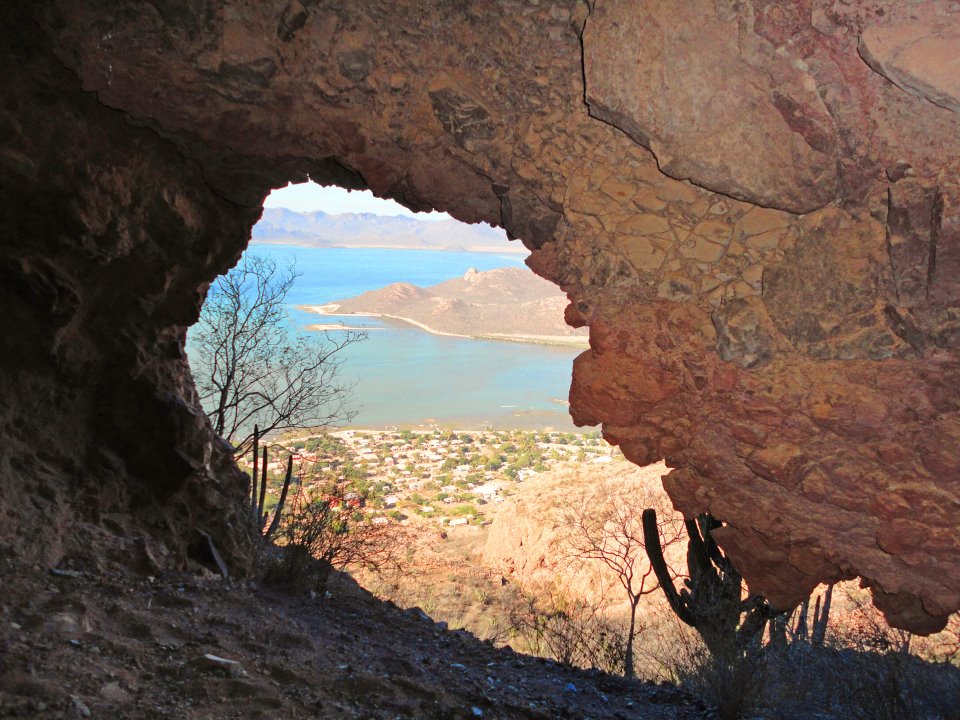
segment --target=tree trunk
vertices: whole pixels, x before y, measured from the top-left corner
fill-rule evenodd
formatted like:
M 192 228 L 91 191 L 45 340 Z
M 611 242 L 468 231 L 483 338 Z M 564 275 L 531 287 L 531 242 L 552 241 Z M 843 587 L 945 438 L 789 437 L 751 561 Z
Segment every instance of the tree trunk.
M 624 678 L 630 678 L 634 677 L 634 670 L 633 647 L 635 628 L 635 618 L 639 597 L 631 599 L 631 609 L 629 630 L 626 643 L 624 663 Z

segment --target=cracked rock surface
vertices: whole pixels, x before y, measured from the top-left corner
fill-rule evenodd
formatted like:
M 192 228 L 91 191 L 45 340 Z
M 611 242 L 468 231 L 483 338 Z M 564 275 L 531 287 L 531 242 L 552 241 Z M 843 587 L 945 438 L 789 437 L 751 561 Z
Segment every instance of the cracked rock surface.
M 960 475 L 957 470 L 960 319 L 960 163 L 955 72 L 935 60 L 955 45 L 960 16 L 952 5 L 929 0 L 893 4 L 877 0 L 501 2 L 176 2 L 47 0 L 4 7 L 0 176 L 5 198 L 0 251 L 0 294 L 9 314 L 0 369 L 0 424 L 8 441 L 0 451 L 4 497 L 40 487 L 32 504 L 7 506 L 2 538 L 20 551 L 54 558 L 70 544 L 69 519 L 79 514 L 161 546 L 172 562 L 187 553 L 194 529 L 203 524 L 231 562 L 243 555 L 243 483 L 201 418 L 183 354 L 184 329 L 196 318 L 207 283 L 237 260 L 267 191 L 293 179 L 367 188 L 417 209 L 444 209 L 463 221 L 500 224 L 534 251 L 529 265 L 569 294 L 568 323 L 590 326 L 591 348 L 574 362 L 570 409 L 578 423 L 603 423 L 604 436 L 640 464 L 665 458 L 672 470 L 664 482 L 676 505 L 689 515 L 709 511 L 729 524 L 720 540 L 754 590 L 790 607 L 818 582 L 861 576 L 892 623 L 921 632 L 935 631 L 960 604 Z M 15 541 L 40 526 L 53 528 L 44 542 L 25 547 Z

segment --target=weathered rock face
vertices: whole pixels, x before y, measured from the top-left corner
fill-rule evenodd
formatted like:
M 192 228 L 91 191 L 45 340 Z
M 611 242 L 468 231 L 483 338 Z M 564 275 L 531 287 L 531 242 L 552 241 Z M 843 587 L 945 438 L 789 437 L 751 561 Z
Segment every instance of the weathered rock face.
M 957 471 L 960 319 L 960 149 L 954 73 L 932 59 L 954 44 L 960 15 L 954 6 L 929 0 L 894 4 L 873 0 L 663 2 L 652 0 L 470 3 L 414 2 L 80 2 L 50 0 L 5 10 L 4 104 L 0 154 L 5 203 L 1 294 L 12 318 L 1 363 L 4 495 L 46 474 L 44 513 L 105 513 L 154 508 L 159 539 L 187 534 L 202 513 L 221 543 L 237 537 L 243 485 L 200 418 L 182 354 L 184 330 L 197 314 L 205 284 L 237 258 L 266 191 L 291 178 L 366 187 L 418 209 L 443 208 L 462 220 L 497 222 L 536 251 L 529 264 L 571 296 L 568 322 L 590 325 L 592 347 L 575 362 L 570 408 L 580 423 L 595 423 L 637 463 L 667 458 L 667 489 L 685 514 L 709 511 L 730 524 L 721 540 L 754 590 L 787 607 L 820 581 L 861 575 L 892 622 L 921 631 L 935 630 L 960 604 L 960 476 Z M 23 534 L 36 515 L 18 506 L 4 530 Z

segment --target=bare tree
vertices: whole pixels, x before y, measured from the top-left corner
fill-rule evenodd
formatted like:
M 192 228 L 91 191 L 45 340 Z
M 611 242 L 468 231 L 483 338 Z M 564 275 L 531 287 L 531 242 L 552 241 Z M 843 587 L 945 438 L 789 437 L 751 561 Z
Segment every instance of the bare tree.
M 637 633 L 636 622 L 637 608 L 642 597 L 655 591 L 660 585 L 647 556 L 641 518 L 643 509 L 649 502 L 649 498 L 622 493 L 598 494 L 591 501 L 586 498 L 567 514 L 566 519 L 572 556 L 581 560 L 593 560 L 601 562 L 614 572 L 628 599 L 630 611 L 629 627 L 625 640 L 623 676 L 633 677 L 633 643 Z M 658 537 L 662 546 L 667 547 L 680 541 L 683 527 L 681 519 L 665 514 L 658 524 Z
M 352 331 L 306 336 L 295 332 L 290 325 L 284 301 L 297 276 L 292 265 L 282 270 L 270 259 L 246 254 L 237 266 L 212 284 L 197 323 L 190 331 L 188 345 L 190 361 L 201 402 L 217 433 L 233 445 L 238 454 L 246 452 L 252 444 L 255 424 L 259 425 L 261 437 L 269 432 L 310 427 L 327 427 L 349 420 L 354 414 L 347 407 L 350 388 L 338 382 L 342 349 L 364 338 L 365 334 Z

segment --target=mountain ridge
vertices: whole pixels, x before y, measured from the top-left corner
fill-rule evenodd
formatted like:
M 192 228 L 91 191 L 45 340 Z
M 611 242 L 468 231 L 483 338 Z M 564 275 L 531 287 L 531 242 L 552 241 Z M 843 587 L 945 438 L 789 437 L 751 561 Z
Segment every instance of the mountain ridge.
M 385 216 L 368 213 L 353 213 L 331 214 L 322 211 L 300 212 L 284 208 L 266 208 L 252 232 L 252 241 L 269 244 L 293 244 L 314 247 L 388 248 L 526 254 L 527 250 L 522 244 L 508 241 L 503 230 L 482 223 L 468 225 L 455 220 L 423 220 L 402 215 Z

